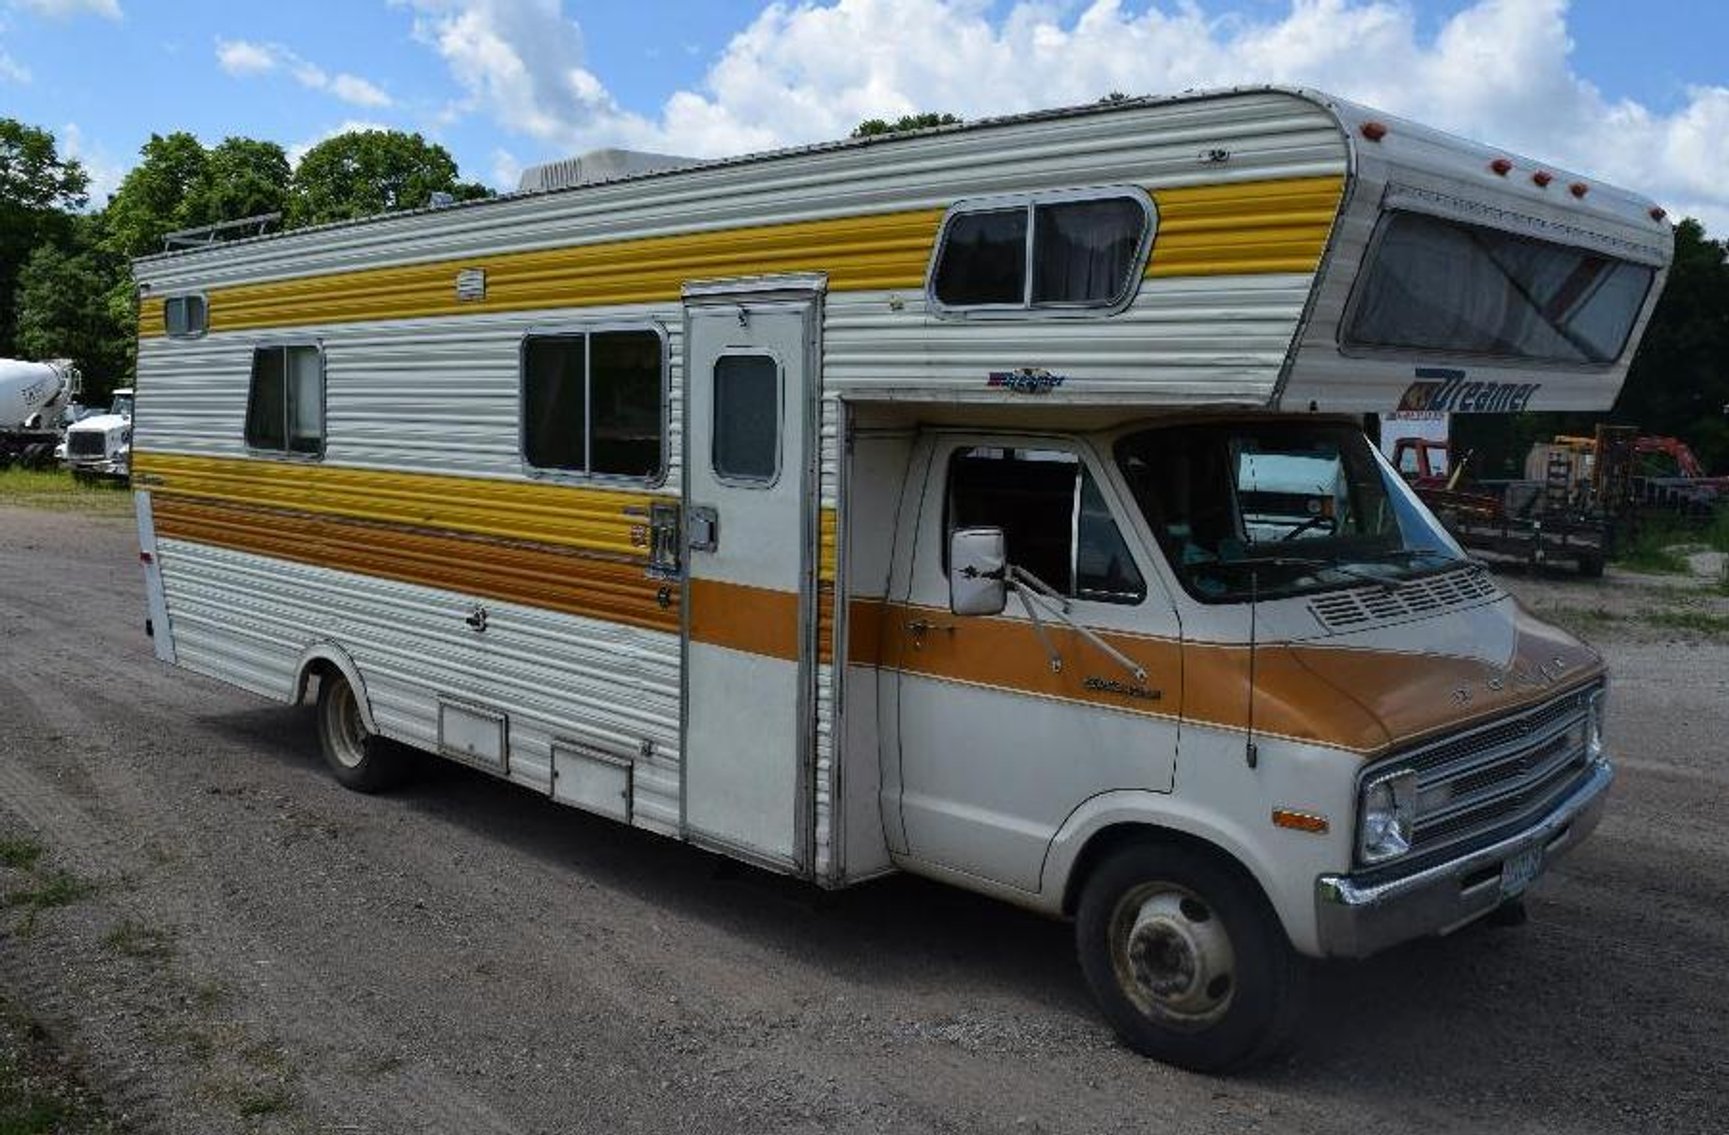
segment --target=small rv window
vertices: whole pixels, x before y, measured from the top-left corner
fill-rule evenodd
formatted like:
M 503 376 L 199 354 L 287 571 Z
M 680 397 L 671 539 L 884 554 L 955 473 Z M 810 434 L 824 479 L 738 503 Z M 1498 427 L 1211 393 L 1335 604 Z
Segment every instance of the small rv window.
M 1146 598 L 1145 582 L 1090 470 L 1075 454 L 1058 450 L 977 447 L 957 450 L 950 460 L 946 530 L 977 526 L 1000 527 L 1004 531 L 1010 564 L 1026 570 L 1066 597 L 1131 605 Z
M 714 375 L 713 469 L 721 480 L 766 485 L 777 479 L 780 451 L 781 406 L 780 369 L 774 358 L 765 355 L 725 355 L 715 361 Z
M 534 469 L 645 479 L 657 478 L 663 467 L 664 417 L 664 355 L 661 337 L 651 330 L 621 330 L 529 337 L 524 344 L 522 362 L 522 445 L 525 462 Z
M 203 335 L 207 329 L 207 306 L 205 298 L 200 295 L 169 296 L 164 302 L 165 333 L 171 338 L 194 338 Z
M 977 206 L 959 205 L 951 212 L 939 241 L 939 250 L 931 275 L 931 294 L 939 309 L 987 308 L 1002 311 L 1061 308 L 1113 308 L 1130 297 L 1147 250 L 1152 212 L 1144 197 L 1125 190 L 1088 196 L 1031 196 L 1005 204 L 1001 199 Z
M 324 379 L 322 355 L 317 347 L 308 345 L 258 347 L 254 352 L 246 418 L 245 441 L 253 449 L 316 456 L 324 451 Z

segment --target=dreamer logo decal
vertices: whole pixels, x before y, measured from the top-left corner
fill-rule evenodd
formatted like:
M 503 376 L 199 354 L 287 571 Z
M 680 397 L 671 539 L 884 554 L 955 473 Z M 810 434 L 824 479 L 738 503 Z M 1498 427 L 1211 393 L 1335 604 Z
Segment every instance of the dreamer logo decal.
M 1009 371 L 988 372 L 987 387 L 1005 389 L 1015 393 L 1044 394 L 1065 383 L 1066 376 L 1054 374 L 1042 368 L 1019 368 Z
M 1414 372 L 1417 379 L 1402 395 L 1398 408 L 1399 412 L 1516 412 L 1525 410 L 1530 399 L 1540 388 L 1540 383 L 1519 384 L 1484 381 L 1467 381 L 1467 371 L 1453 369 L 1418 367 Z

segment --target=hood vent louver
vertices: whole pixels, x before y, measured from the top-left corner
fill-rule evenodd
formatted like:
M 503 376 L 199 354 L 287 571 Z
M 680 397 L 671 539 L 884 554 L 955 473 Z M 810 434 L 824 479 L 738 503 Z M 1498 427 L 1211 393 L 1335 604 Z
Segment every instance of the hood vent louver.
M 1431 576 L 1412 580 L 1395 587 L 1356 587 L 1316 597 L 1309 602 L 1309 609 L 1322 627 L 1332 632 L 1357 630 L 1387 623 L 1426 616 L 1448 610 L 1493 601 L 1501 596 L 1500 590 L 1486 571 L 1473 567 L 1466 567 Z

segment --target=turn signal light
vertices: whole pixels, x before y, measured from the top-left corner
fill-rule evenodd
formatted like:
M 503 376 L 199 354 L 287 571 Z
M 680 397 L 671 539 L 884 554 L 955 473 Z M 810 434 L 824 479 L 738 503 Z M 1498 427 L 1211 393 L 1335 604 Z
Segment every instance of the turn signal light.
M 1325 816 L 1287 809 L 1277 808 L 1272 811 L 1272 821 L 1275 826 L 1315 834 L 1324 834 L 1329 831 L 1330 825 L 1328 820 Z

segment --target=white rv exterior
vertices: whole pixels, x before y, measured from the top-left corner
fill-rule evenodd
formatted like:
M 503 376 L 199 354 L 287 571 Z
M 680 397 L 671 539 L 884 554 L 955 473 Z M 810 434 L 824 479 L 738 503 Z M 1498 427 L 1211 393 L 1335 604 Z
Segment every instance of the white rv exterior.
M 1241 1063 L 1281 1032 L 1302 977 L 1297 955 L 1357 955 L 1474 920 L 1508 901 L 1593 823 L 1610 775 L 1599 750 L 1601 662 L 1584 646 L 1529 619 L 1441 534 L 1344 416 L 1371 410 L 1579 409 L 1611 401 L 1662 283 L 1672 238 L 1649 201 L 1309 92 L 1259 89 L 1114 104 L 676 168 L 145 258 L 133 465 L 156 648 L 162 659 L 286 702 L 318 689 L 325 754 L 345 784 L 381 788 L 402 761 L 380 738 L 475 765 L 561 801 L 833 887 L 909 869 L 1077 920 L 1083 966 L 1118 1032 L 1140 1050 L 1202 1068 Z M 1482 297 L 1495 273 L 1518 276 L 1500 308 Z M 1226 466 L 1250 451 L 1267 457 L 1242 486 Z

